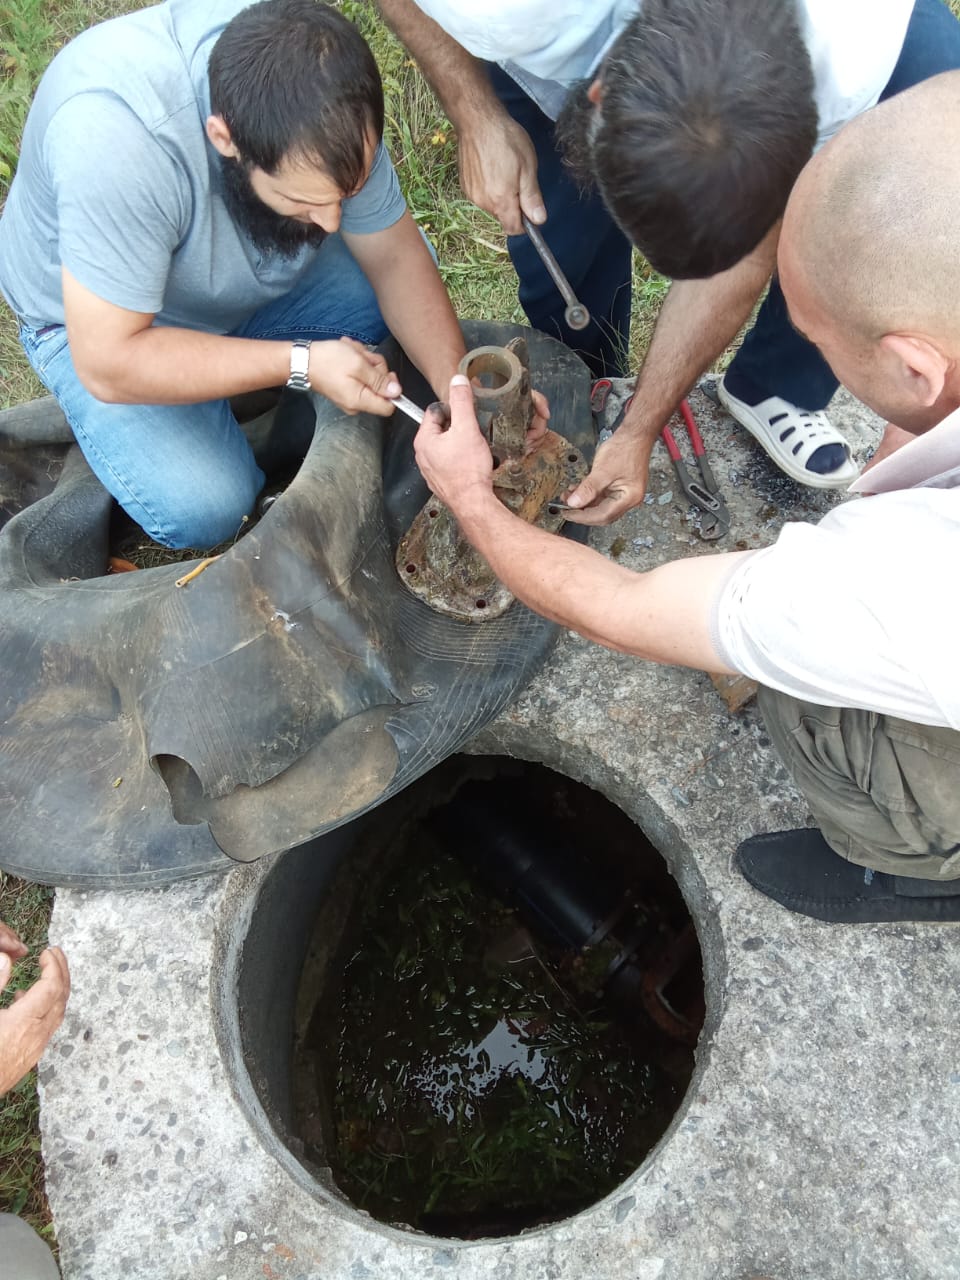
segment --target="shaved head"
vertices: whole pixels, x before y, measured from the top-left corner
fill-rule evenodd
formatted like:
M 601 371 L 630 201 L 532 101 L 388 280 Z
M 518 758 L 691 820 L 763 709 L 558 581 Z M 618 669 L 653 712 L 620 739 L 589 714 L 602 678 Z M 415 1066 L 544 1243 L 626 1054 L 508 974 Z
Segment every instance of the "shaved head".
M 803 272 L 805 285 L 819 304 L 839 323 L 872 342 L 891 332 L 921 333 L 948 343 L 952 351 L 960 352 L 960 72 L 949 72 L 924 82 L 856 118 L 809 163 L 796 183 L 784 220 L 783 240 L 792 265 Z
M 793 324 L 819 349 L 841 382 L 888 420 L 914 432 L 929 429 L 960 404 L 960 70 L 932 78 L 859 116 L 808 163 L 795 185 L 785 213 L 778 253 L 780 280 Z

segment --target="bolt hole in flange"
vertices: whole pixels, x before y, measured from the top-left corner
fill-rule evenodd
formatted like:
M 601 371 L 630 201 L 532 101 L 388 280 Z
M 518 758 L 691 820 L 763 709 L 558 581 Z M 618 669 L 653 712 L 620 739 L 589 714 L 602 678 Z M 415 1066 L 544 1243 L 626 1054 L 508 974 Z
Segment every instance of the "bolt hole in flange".
M 684 1096 L 694 1067 L 693 1048 L 704 1017 L 703 969 L 697 936 L 677 885 L 658 852 L 623 812 L 586 786 L 543 767 L 510 760 L 456 757 L 360 822 L 332 833 L 340 854 L 324 868 L 313 842 L 280 858 L 274 892 L 267 877 L 242 956 L 239 990 L 243 1058 L 262 1103 L 288 1148 L 328 1191 L 383 1222 L 453 1239 L 501 1237 L 569 1217 L 609 1194 L 638 1167 L 666 1130 Z M 291 894 L 304 931 L 299 961 L 289 931 Z M 293 1023 L 292 1035 L 277 1024 L 278 1006 Z M 273 994 L 269 1013 L 258 1002 Z

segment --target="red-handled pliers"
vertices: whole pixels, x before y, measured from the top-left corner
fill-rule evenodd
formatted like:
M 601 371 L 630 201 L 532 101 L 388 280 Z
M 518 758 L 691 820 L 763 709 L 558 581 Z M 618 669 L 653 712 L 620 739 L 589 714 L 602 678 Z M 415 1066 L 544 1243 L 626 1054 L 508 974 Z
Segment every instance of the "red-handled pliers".
M 598 432 L 603 426 L 602 420 L 613 385 L 611 380 L 607 378 L 602 378 L 595 381 L 591 386 L 590 404 Z M 633 400 L 632 394 L 622 404 L 614 420 L 606 430 L 613 432 L 620 426 Z
M 681 488 L 688 500 L 700 509 L 703 514 L 699 526 L 700 537 L 706 540 L 715 540 L 727 532 L 730 525 L 730 517 L 705 451 L 703 441 L 688 403 L 685 398 L 680 404 L 679 409 L 689 437 L 700 476 L 699 480 L 693 480 L 669 425 L 663 428 L 661 435 L 674 466 Z

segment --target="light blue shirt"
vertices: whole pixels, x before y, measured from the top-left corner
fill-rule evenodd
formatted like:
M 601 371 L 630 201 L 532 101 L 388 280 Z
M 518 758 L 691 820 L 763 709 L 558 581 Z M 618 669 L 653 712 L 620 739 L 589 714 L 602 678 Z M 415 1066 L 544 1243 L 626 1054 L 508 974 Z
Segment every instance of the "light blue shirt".
M 486 0 L 416 0 L 418 7 L 475 57 L 499 64 L 540 107 L 550 119 L 556 119 L 571 86 L 594 73 L 619 32 L 638 11 L 640 0 Z
M 482 0 L 416 0 L 418 7 L 475 57 L 499 64 L 540 107 L 550 119 L 556 119 L 571 86 L 596 74 L 606 53 L 624 27 L 642 7 L 642 0 Z M 898 60 L 915 0 L 797 0 L 797 16 L 813 67 L 819 122 L 819 145 L 826 141 L 854 116 L 875 105 Z
M 171 0 L 93 27 L 59 52 L 41 81 L 25 127 L 19 165 L 0 224 L 0 287 L 14 311 L 33 328 L 64 321 L 61 264 L 90 292 L 119 307 L 156 316 L 160 323 L 222 333 L 235 329 L 258 308 L 290 291 L 311 266 L 317 250 L 306 247 L 293 259 L 260 252 L 232 221 L 221 195 L 220 157 L 205 136 L 205 121 L 210 112 L 207 68 L 211 49 L 226 23 L 252 0 Z M 406 209 L 390 159 L 381 144 L 364 188 L 343 202 L 341 230 L 356 234 L 375 232 L 394 224 Z

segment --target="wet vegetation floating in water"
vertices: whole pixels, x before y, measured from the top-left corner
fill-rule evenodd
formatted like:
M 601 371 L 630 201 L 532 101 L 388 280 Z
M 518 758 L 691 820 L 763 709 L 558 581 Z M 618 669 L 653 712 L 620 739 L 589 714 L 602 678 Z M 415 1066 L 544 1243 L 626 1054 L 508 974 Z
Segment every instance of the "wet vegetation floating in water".
M 297 1056 L 299 1124 L 316 1163 L 331 1166 L 336 1183 L 352 1202 L 383 1221 L 406 1224 L 431 1233 L 466 1238 L 507 1234 L 570 1215 L 603 1197 L 635 1169 L 666 1128 L 686 1088 L 693 1065 L 692 1049 L 665 1036 L 638 1005 L 617 1011 L 598 994 L 619 947 L 612 940 L 580 952 L 535 939 L 515 912 L 476 883 L 460 860 L 438 848 L 430 833 L 418 828 L 401 856 L 387 857 L 392 869 L 362 913 L 338 988 L 322 993 Z

